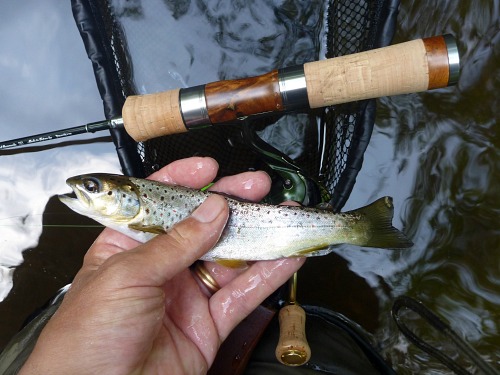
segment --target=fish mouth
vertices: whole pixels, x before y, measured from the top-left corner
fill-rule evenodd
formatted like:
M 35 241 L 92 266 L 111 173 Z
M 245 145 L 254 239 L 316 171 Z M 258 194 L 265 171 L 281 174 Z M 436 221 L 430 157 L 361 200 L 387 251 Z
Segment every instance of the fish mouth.
M 82 191 L 72 184 L 68 183 L 72 190 L 72 193 L 58 195 L 59 200 L 73 210 L 80 213 L 84 210 L 88 209 L 90 205 L 90 197 Z
M 74 190 L 73 192 L 65 194 L 62 194 L 58 195 L 58 197 L 63 203 L 70 202 L 75 201 L 73 200 L 78 200 L 78 198 L 75 193 Z

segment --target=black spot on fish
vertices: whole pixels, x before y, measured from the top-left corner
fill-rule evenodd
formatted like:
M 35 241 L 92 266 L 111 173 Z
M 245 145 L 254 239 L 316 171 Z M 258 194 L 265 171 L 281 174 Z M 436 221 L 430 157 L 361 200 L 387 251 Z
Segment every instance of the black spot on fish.
M 110 196 L 114 193 L 112 191 L 108 191 L 107 195 L 108 194 Z
M 164 201 L 164 197 L 162 195 L 160 198 L 161 201 Z
M 148 208 L 145 209 L 146 214 L 149 214 L 150 213 L 150 209 Z
M 148 196 L 145 192 L 143 195 L 144 198 L 147 198 Z

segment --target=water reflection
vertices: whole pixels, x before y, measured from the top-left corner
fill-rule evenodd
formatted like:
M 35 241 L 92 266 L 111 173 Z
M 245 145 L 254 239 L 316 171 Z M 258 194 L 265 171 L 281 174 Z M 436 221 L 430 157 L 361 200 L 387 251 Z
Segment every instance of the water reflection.
M 12 165 L 6 164 L 0 164 L 0 190 L 2 194 L 2 201 L 8 203 L 0 205 L 0 237 L 4 243 L 4 247 L 0 255 L 0 262 L 4 268 L 19 265 L 22 261 L 22 251 L 36 246 L 42 230 L 42 214 L 48 199 L 52 196 L 69 190 L 65 183 L 66 178 L 73 174 L 78 174 L 90 171 L 117 171 L 116 164 L 116 155 L 112 153 L 102 155 L 98 158 L 87 150 L 76 153 L 72 150 L 55 150 L 48 166 L 45 160 L 34 160 L 33 155 L 20 155 L 16 158 L 8 158 L 12 161 L 15 160 L 15 177 L 13 178 L 14 169 Z M 8 289 L 2 289 L 3 298 L 8 293 Z
M 78 229 L 64 232 L 56 231 L 46 252 L 38 246 L 43 227 L 42 214 L 51 195 L 69 191 L 65 184 L 66 177 L 76 174 L 94 171 L 119 172 L 119 166 L 113 146 L 109 142 L 90 143 L 91 136 L 81 136 L 76 143 L 64 141 L 65 147 L 56 148 L 51 145 L 0 152 L 0 301 L 5 300 L 0 305 L 0 349 L 20 326 L 23 320 L 46 301 L 63 282 L 58 275 L 66 273 L 67 260 L 78 251 L 78 241 L 65 248 L 59 249 L 63 237 L 79 239 L 81 233 Z M 72 16 L 70 3 L 53 0 L 42 2 L 32 0 L 20 2 L 0 2 L 0 76 L 2 84 L 0 88 L 0 112 L 1 140 L 6 140 L 103 119 L 103 110 L 92 69 Z M 18 268 L 28 253 L 35 253 L 43 261 L 38 263 L 31 261 Z M 64 250 L 66 255 L 55 261 L 52 256 L 55 250 Z M 56 224 L 64 224 L 67 219 L 62 216 Z M 40 286 L 47 286 L 43 292 Z M 14 286 L 14 293 L 9 293 Z
M 400 221 L 415 243 L 413 250 L 386 255 L 385 260 L 371 254 L 363 254 L 364 260 L 352 252 L 341 252 L 352 264 L 352 269 L 372 280 L 371 273 L 382 274 L 390 289 L 389 293 L 376 283 L 383 305 L 380 317 L 383 323 L 379 333 L 387 352 L 401 373 L 444 371 L 441 365 L 404 341 L 389 318 L 391 300 L 397 295 L 406 294 L 417 298 L 448 321 L 457 332 L 465 338 L 493 364 L 500 363 L 499 311 L 500 249 L 499 150 L 500 142 L 495 128 L 499 120 L 500 60 L 500 1 L 456 2 L 403 1 L 400 11 L 397 41 L 450 32 L 457 36 L 462 58 L 462 73 L 457 87 L 401 97 L 385 98 L 379 101 L 377 124 L 372 141 L 366 154 L 366 160 L 348 204 L 384 193 L 395 194 L 396 221 Z M 427 337 L 433 338 L 433 330 L 420 321 L 417 329 Z M 434 338 L 440 345 L 442 338 Z
M 294 2 L 271 1 L 234 2 L 208 1 L 186 2 L 153 0 L 147 3 L 115 1 L 111 1 L 127 36 L 127 47 L 134 59 L 134 83 L 139 93 L 152 92 L 181 87 L 186 87 L 224 79 L 230 79 L 267 73 L 271 67 L 286 67 L 317 59 L 322 39 L 323 20 L 325 5 L 324 1 Z M 158 44 L 168 48 L 159 49 Z
M 393 195 L 396 208 L 394 225 L 404 228 L 416 244 L 411 251 L 360 250 L 344 245 L 336 252 L 349 261 L 349 266 L 375 290 L 380 308 L 357 312 L 356 319 L 370 321 L 370 329 L 380 323 L 378 334 L 386 352 L 400 373 L 444 371 L 441 366 L 412 346 L 400 335 L 390 318 L 389 309 L 395 296 L 406 294 L 416 297 L 445 319 L 493 363 L 499 363 L 500 280 L 499 233 L 500 140 L 497 133 L 500 83 L 500 1 L 468 1 L 402 1 L 396 42 L 449 32 L 457 36 L 462 58 L 462 74 L 457 87 L 379 100 L 377 124 L 358 181 L 345 209 L 356 208 L 383 195 Z M 67 4 L 54 1 L 38 2 L 33 0 L 15 4 L 0 2 L 0 72 L 2 76 L 0 118 L 3 139 L 12 138 L 65 126 L 102 119 L 102 110 L 91 70 Z M 143 36 L 155 30 L 155 22 L 165 22 L 165 15 L 144 13 L 139 2 L 116 1 L 122 12 L 125 27 L 134 28 L 137 17 L 148 17 L 151 30 L 145 30 L 142 38 L 128 40 L 129 48 L 144 59 L 136 73 L 152 74 L 154 79 L 137 74 L 135 78 L 139 92 L 151 92 L 213 81 L 243 71 L 250 75 L 268 71 L 260 61 L 264 55 L 274 60 L 275 67 L 295 64 L 283 51 L 290 39 L 286 14 L 293 14 L 304 19 L 304 38 L 292 47 L 303 52 L 303 60 L 313 60 L 321 30 L 316 28 L 322 13 L 311 12 L 324 4 L 305 2 L 303 9 L 284 10 L 281 24 L 270 23 L 265 17 L 271 12 L 255 9 L 241 14 L 235 1 L 231 18 L 220 17 L 218 3 L 166 2 L 174 10 L 168 14 L 172 27 L 163 37 L 178 42 L 167 50 L 150 49 Z M 40 235 L 41 213 L 50 195 L 68 190 L 63 183 L 67 176 L 88 171 L 117 171 L 116 155 L 109 145 L 79 145 L 36 153 L 3 155 L 0 164 L 0 218 L 15 218 L 16 227 L 1 226 L 0 276 L 5 283 L 2 298 L 11 287 L 12 266 L 22 260 L 21 251 L 36 246 Z M 329 260 L 311 261 L 310 280 L 317 282 L 317 274 L 332 275 Z M 316 289 L 331 303 L 334 288 L 350 291 L 355 282 L 340 280 L 338 284 Z M 192 34 L 206 35 L 210 21 L 220 24 L 220 35 L 206 37 L 205 45 L 190 40 Z M 246 27 L 246 18 L 257 19 L 263 26 L 257 32 Z M 433 331 L 417 322 L 418 332 L 432 337 Z M 32 298 L 30 285 L 23 284 L 22 298 Z M 204 22 L 185 22 L 190 18 L 201 18 Z M 244 46 L 245 54 L 230 54 Z M 222 54 L 214 56 L 213 52 L 222 46 Z M 34 272 L 40 272 L 38 263 L 33 263 Z M 371 298 L 367 305 L 377 304 L 376 298 Z M 171 62 L 152 65 L 152 61 Z

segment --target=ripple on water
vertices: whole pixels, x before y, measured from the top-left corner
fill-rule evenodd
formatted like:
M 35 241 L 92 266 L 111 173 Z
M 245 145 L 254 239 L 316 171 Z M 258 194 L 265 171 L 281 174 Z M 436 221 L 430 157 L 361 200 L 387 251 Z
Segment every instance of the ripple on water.
M 456 36 L 461 54 L 461 76 L 457 86 L 425 93 L 380 99 L 375 137 L 379 131 L 394 141 L 394 155 L 391 163 L 399 166 L 396 176 L 399 190 L 409 192 L 401 209 L 405 230 L 416 244 L 411 251 L 402 252 L 390 260 L 400 265 L 386 280 L 394 296 L 404 294 L 415 297 L 446 320 L 490 362 L 499 364 L 500 280 L 500 140 L 497 129 L 500 111 L 500 33 L 500 1 L 457 2 L 453 1 L 402 1 L 396 42 L 450 32 Z M 400 373 L 450 373 L 444 367 L 402 338 L 388 314 L 392 298 L 387 298 L 382 309 L 380 337 L 388 355 Z M 414 319 L 415 330 L 433 339 L 435 334 L 418 319 Z

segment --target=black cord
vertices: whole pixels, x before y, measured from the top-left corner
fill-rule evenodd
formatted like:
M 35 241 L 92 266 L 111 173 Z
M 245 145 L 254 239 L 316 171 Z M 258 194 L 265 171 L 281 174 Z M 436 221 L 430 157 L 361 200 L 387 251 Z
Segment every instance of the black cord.
M 321 307 L 316 306 L 302 305 L 308 316 L 313 316 L 321 318 L 341 329 L 349 335 L 363 352 L 377 371 L 381 374 L 386 375 L 396 375 L 395 371 L 384 359 L 371 343 L 366 334 L 361 328 L 340 313 L 337 313 Z
M 451 328 L 451 327 L 430 310 L 424 306 L 421 302 L 407 296 L 400 296 L 394 301 L 392 309 L 392 315 L 400 331 L 415 345 L 430 355 L 437 359 L 451 370 L 460 375 L 470 375 L 471 373 L 458 364 L 458 363 L 438 349 L 424 341 L 408 328 L 400 315 L 401 309 L 406 308 L 412 310 L 420 316 L 433 327 L 454 343 L 457 349 L 465 355 L 486 375 L 497 375 L 500 373 L 492 367 L 482 358 L 478 352 L 456 333 Z

